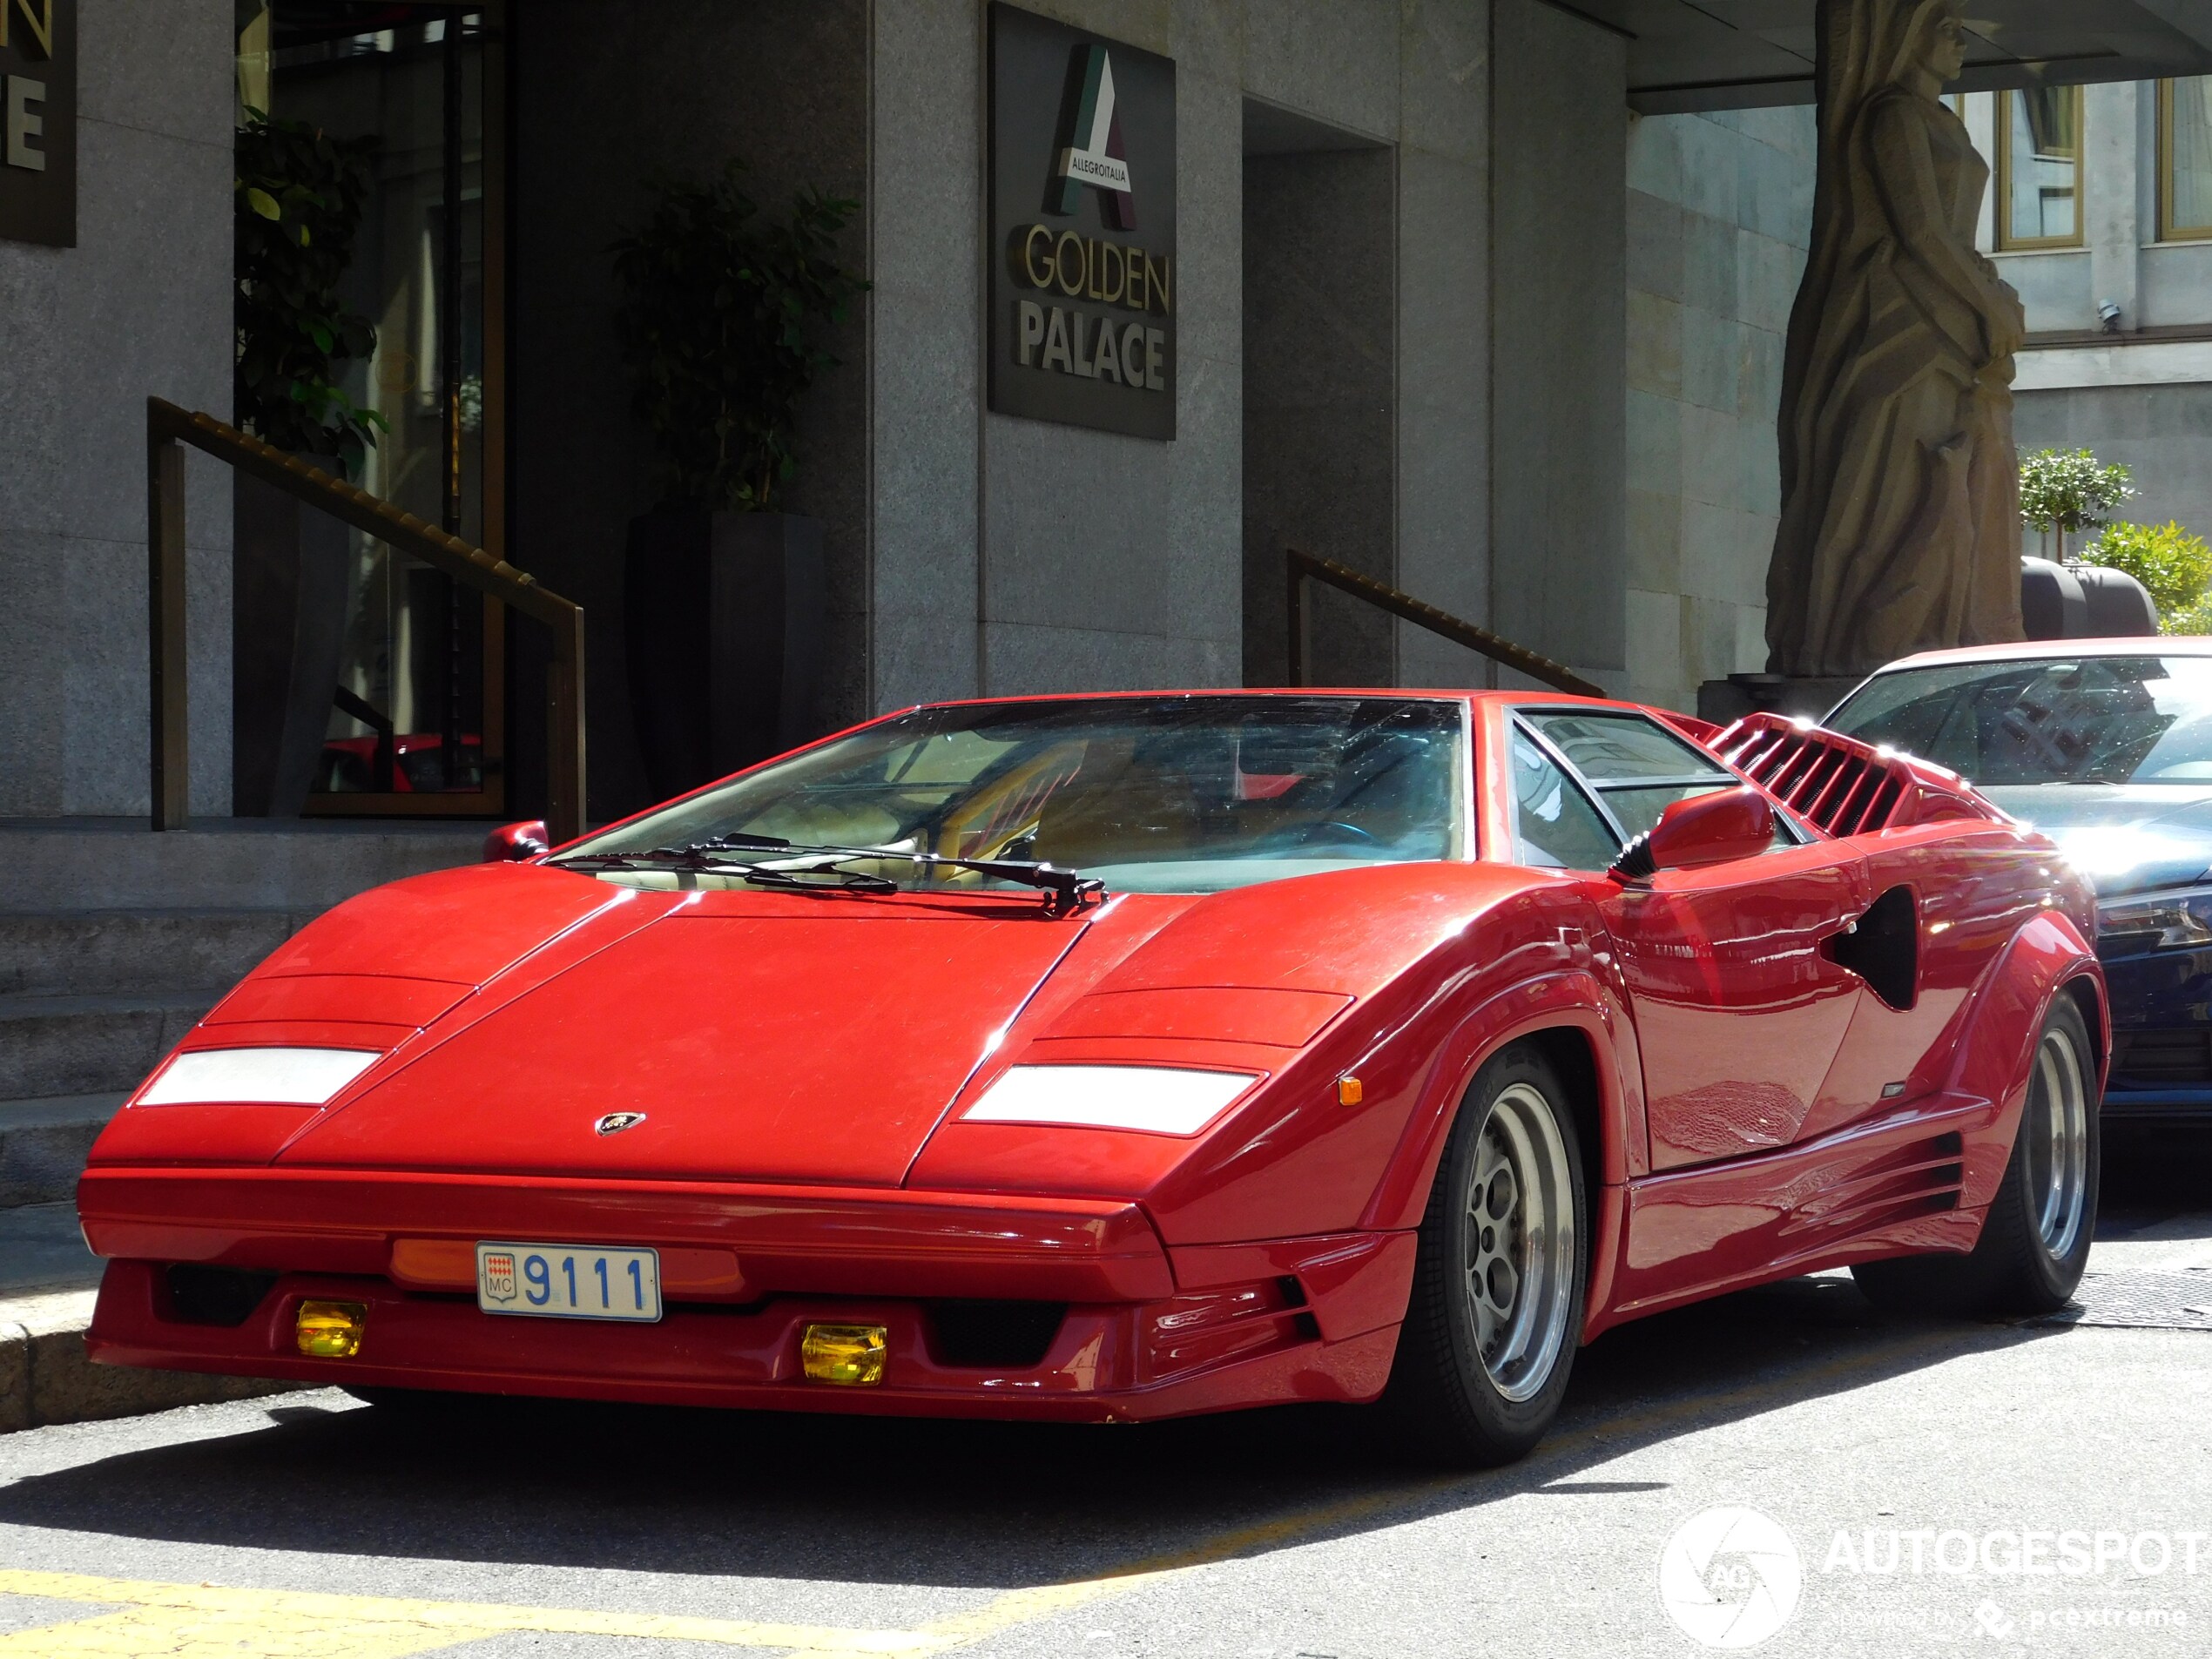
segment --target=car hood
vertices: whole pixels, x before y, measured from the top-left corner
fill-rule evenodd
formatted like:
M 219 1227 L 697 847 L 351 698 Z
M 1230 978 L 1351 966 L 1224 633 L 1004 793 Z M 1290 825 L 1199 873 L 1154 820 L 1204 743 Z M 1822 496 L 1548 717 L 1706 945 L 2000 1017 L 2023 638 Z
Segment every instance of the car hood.
M 2102 897 L 2196 884 L 2212 869 L 2212 788 L 2164 785 L 1979 786 L 1979 792 L 2009 814 L 2050 836 Z
M 1082 930 L 1034 916 L 795 914 L 772 901 L 761 905 L 678 906 L 465 1023 L 292 1143 L 282 1163 L 669 1178 L 696 1177 L 895 1185 L 967 1077 Z M 611 1113 L 642 1113 L 635 1126 L 602 1135 L 595 1126 Z
M 1177 1046 L 1209 1035 L 1263 1044 L 1286 1059 L 1352 1002 L 1463 922 L 1473 867 L 1405 866 L 1323 874 L 1203 897 L 1123 894 L 1072 918 L 1050 919 L 1028 900 L 994 895 L 806 898 L 752 892 L 638 893 L 545 868 L 478 879 L 479 903 L 496 911 L 519 905 L 563 926 L 541 948 L 498 970 L 300 1129 L 277 1156 L 283 1165 L 896 1186 L 986 1060 L 1028 1053 L 1034 1040 L 1060 1057 L 1101 1040 Z M 320 974 L 411 974 L 414 945 L 373 925 L 381 907 L 415 918 L 401 883 L 334 914 L 347 948 L 307 952 Z M 465 969 L 450 944 L 425 941 L 453 979 Z M 643 1113 L 635 1125 L 602 1135 L 596 1124 L 612 1113 Z

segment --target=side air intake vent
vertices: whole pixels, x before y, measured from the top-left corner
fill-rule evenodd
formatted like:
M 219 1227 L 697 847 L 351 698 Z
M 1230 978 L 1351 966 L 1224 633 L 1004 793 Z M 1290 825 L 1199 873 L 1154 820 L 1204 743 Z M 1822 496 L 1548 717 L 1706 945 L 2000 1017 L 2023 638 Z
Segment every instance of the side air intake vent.
M 1739 719 L 1710 741 L 1710 748 L 1783 802 L 1797 818 L 1831 836 L 1845 836 L 1949 818 L 1996 818 L 1997 813 L 1952 773 L 1803 722 L 1765 712 Z

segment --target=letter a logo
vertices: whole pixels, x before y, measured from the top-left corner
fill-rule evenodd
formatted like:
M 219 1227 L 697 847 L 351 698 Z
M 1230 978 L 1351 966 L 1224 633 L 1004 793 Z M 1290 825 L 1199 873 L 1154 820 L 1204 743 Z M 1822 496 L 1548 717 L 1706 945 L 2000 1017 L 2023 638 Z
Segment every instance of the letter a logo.
M 1136 223 L 1130 175 L 1116 109 L 1115 86 L 1108 49 L 1095 44 L 1076 48 L 1071 64 L 1068 102 L 1062 122 L 1062 136 L 1047 210 L 1062 216 L 1074 214 L 1083 187 L 1100 191 L 1103 219 L 1109 228 L 1134 231 Z

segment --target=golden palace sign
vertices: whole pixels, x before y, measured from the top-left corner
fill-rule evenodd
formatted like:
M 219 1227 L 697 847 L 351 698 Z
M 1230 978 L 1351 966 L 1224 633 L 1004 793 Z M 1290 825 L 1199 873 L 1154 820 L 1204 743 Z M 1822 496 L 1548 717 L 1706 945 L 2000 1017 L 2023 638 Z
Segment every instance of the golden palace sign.
M 71 247 L 76 244 L 76 124 L 77 35 L 76 0 L 0 0 L 0 238 Z
M 1065 307 L 1045 299 L 1022 298 L 1015 305 L 1016 363 L 1122 385 L 1167 392 L 1165 328 L 1083 308 Z M 1034 225 L 1024 233 L 1018 276 L 1041 293 L 1155 314 L 1163 322 L 1171 314 L 1170 257 L 1123 245 Z
M 1175 83 L 1172 60 L 1082 32 L 1001 3 L 991 7 L 991 138 L 989 405 L 995 411 L 1160 439 L 1175 437 Z

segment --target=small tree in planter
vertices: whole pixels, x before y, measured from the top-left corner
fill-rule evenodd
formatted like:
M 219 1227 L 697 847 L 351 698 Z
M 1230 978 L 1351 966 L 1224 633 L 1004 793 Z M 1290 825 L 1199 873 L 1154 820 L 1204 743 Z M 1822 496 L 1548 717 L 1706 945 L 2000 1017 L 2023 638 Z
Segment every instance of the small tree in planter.
M 614 244 L 618 333 L 637 376 L 634 408 L 653 436 L 664 492 L 663 504 L 631 523 L 627 551 L 625 617 L 633 705 L 649 779 L 656 796 L 674 794 L 802 740 L 813 716 L 826 598 L 820 521 L 780 511 L 798 465 L 797 407 L 820 372 L 839 364 L 823 338 L 868 284 L 838 263 L 836 239 L 859 204 L 809 189 L 797 194 L 786 219 L 769 219 L 738 184 L 735 162 L 710 182 L 664 184 L 642 227 Z
M 341 384 L 347 366 L 374 350 L 374 329 L 339 296 L 370 190 L 374 138 L 337 139 L 317 129 L 251 110 L 235 134 L 234 421 L 275 447 L 357 476 L 378 433 L 389 430 L 381 414 L 354 404 Z M 347 530 L 275 487 L 240 472 L 233 475 L 233 811 L 245 815 L 296 816 L 304 806 L 331 718 L 349 598 Z
M 2114 521 L 2082 552 L 2083 563 L 2123 571 L 2144 586 L 2159 611 L 2161 631 L 2169 635 L 2206 633 L 2212 614 L 2212 544 L 2173 521 L 2161 527 Z
M 339 383 L 344 363 L 367 358 L 374 348 L 375 333 L 368 320 L 346 308 L 339 295 L 371 186 L 369 168 L 377 147 L 374 138 L 336 139 L 303 123 L 274 119 L 251 109 L 236 135 L 235 410 L 237 421 L 276 447 L 297 454 L 337 456 L 348 476 L 357 475 L 377 432 L 389 430 L 381 415 L 354 404 Z
M 2025 523 L 2040 532 L 2056 531 L 2060 562 L 2067 560 L 2067 536 L 2107 524 L 2111 510 L 2134 496 L 2131 469 L 2124 465 L 2102 466 L 2093 453 L 2086 448 L 2067 452 L 2050 448 L 2023 457 L 2020 462 L 2020 509 Z

